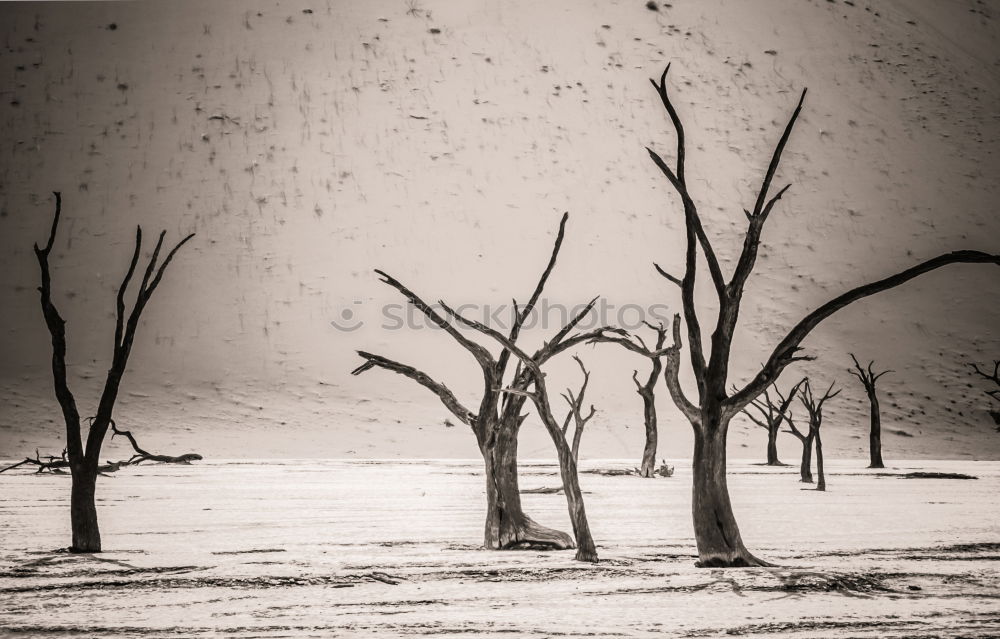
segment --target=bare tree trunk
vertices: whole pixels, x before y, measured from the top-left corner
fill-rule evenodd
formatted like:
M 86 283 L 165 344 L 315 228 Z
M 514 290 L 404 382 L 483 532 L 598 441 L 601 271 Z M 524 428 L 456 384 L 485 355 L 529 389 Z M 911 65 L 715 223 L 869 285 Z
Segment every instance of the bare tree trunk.
M 800 481 L 804 483 L 813 483 L 814 479 L 811 470 L 811 463 L 813 440 L 813 434 L 811 433 L 802 440 L 803 449 L 800 470 Z
M 815 434 L 815 444 L 817 464 L 818 479 L 817 483 L 816 490 L 821 491 L 825 491 L 826 486 L 824 470 L 821 436 L 818 429 Z
M 767 465 L 772 466 L 783 466 L 778 457 L 777 446 L 776 442 L 781 423 L 780 421 L 776 421 L 768 430 L 767 451 Z
M 643 395 L 645 428 L 646 437 L 643 452 L 640 471 L 640 476 L 646 478 L 652 478 L 655 474 L 655 465 L 658 441 L 658 434 L 657 419 L 654 398 L 650 396 Z
M 97 472 L 76 467 L 72 473 L 71 504 L 71 519 L 72 541 L 71 552 L 82 553 L 101 553 L 101 538 L 99 529 L 95 499 Z
M 495 442 L 484 453 L 487 501 L 487 513 L 485 527 L 484 546 L 489 549 L 506 549 L 524 545 L 543 546 L 555 549 L 567 549 L 576 547 L 573 540 L 564 532 L 541 526 L 523 512 L 521 502 L 518 478 L 517 455 L 517 439 L 518 429 L 506 423 L 499 429 Z
M 874 359 L 864 368 L 853 353 L 849 355 L 853 359 L 854 368 L 847 371 L 858 379 L 864 387 L 870 403 L 870 430 L 869 434 L 870 454 L 870 463 L 869 468 L 878 469 L 885 468 L 881 452 L 881 435 L 880 410 L 878 401 L 876 384 L 881 377 L 894 371 L 888 370 L 877 373 L 873 370 Z
M 560 471 L 575 538 L 578 542 L 575 560 L 596 563 L 598 559 L 597 551 L 591 533 L 585 511 L 582 493 L 579 483 L 576 462 L 571 450 L 568 446 L 556 444 L 557 454 L 559 459 Z
M 879 402 L 873 388 L 873 391 L 869 394 L 870 404 L 870 463 L 869 468 L 876 469 L 881 469 L 885 467 L 882 457 L 881 446 L 881 431 Z
M 733 513 L 727 484 L 726 469 L 726 425 L 717 422 L 710 427 L 694 428 L 695 440 L 693 466 L 694 473 L 692 511 L 699 559 L 696 565 L 700 567 L 732 567 L 769 565 L 751 554 L 743 544 L 738 525 Z
M 658 440 L 658 433 L 657 416 L 655 402 L 655 389 L 663 369 L 663 362 L 659 356 L 652 356 L 650 373 L 645 383 L 641 383 L 638 378 L 638 371 L 633 371 L 633 378 L 638 394 L 642 397 L 644 410 L 644 420 L 646 439 L 641 462 L 640 477 L 651 478 L 655 476 L 655 464 Z M 667 329 L 661 324 L 657 326 L 646 324 L 657 331 L 656 350 L 663 349 L 667 336 Z

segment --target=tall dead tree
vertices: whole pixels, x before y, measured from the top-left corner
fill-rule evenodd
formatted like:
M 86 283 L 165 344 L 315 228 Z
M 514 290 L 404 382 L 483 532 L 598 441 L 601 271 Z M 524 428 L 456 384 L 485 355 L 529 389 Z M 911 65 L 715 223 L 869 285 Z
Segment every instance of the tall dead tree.
M 998 387 L 983 392 L 995 401 L 1000 402 L 1000 360 L 995 360 L 992 374 L 980 369 L 978 365 L 974 363 L 969 364 L 974 374 L 996 385 Z M 1000 407 L 987 410 L 995 423 L 998 431 L 1000 431 Z
M 578 464 L 579 460 L 579 452 L 583 433 L 587 423 L 591 420 L 596 413 L 595 405 L 591 405 L 588 413 L 584 416 L 585 397 L 590 378 L 590 373 L 586 368 L 583 362 L 578 356 L 574 355 L 573 358 L 577 363 L 583 374 L 584 378 L 579 390 L 575 394 L 569 387 L 562 395 L 569 407 L 561 429 L 565 440 L 571 441 L 570 445 L 573 461 Z M 569 427 L 571 420 L 574 426 L 571 440 L 570 440 Z
M 755 265 L 762 232 L 770 213 L 791 185 L 780 188 L 772 195 L 770 191 L 783 151 L 801 111 L 806 91 L 800 98 L 774 150 L 753 207 L 744 211 L 748 222 L 741 252 L 731 278 L 727 280 L 700 218 L 696 204 L 689 190 L 685 167 L 685 132 L 678 114 L 667 93 L 667 66 L 658 82 L 651 80 L 669 117 L 677 138 L 675 164 L 670 166 L 650 148 L 646 150 L 679 197 L 683 207 L 686 231 L 685 263 L 683 276 L 677 278 L 658 266 L 657 271 L 680 288 L 683 312 L 688 336 L 690 362 L 697 389 L 697 401 L 691 401 L 676 380 L 667 384 L 674 402 L 690 422 L 694 431 L 692 511 L 700 566 L 730 566 L 767 565 L 745 548 L 732 508 L 726 478 L 726 444 L 729 421 L 776 381 L 787 365 L 807 358 L 799 354 L 801 343 L 814 328 L 837 311 L 868 296 L 896 287 L 922 274 L 956 262 L 1000 264 L 1000 256 L 976 251 L 958 251 L 941 255 L 883 279 L 847 291 L 810 312 L 784 336 L 752 379 L 732 394 L 727 393 L 731 350 L 745 287 Z M 718 312 L 707 353 L 702 340 L 702 321 L 694 302 L 700 252 L 707 266 L 710 281 L 718 300 Z
M 834 383 L 832 383 L 822 397 L 816 397 L 811 389 L 810 382 L 806 379 L 800 397 L 800 401 L 807 411 L 809 419 L 809 434 L 814 442 L 816 453 L 818 477 L 816 487 L 817 491 L 825 491 L 826 486 L 824 468 L 824 462 L 822 446 L 821 431 L 823 416 L 823 405 L 826 401 L 835 397 L 840 393 L 841 389 L 833 392 Z
M 874 360 L 870 361 L 866 368 L 861 366 L 854 354 L 850 354 L 855 368 L 847 370 L 862 383 L 870 403 L 870 426 L 869 435 L 870 463 L 869 468 L 876 469 L 885 468 L 882 456 L 881 447 L 881 431 L 880 408 L 876 390 L 876 383 L 884 375 L 894 371 L 888 370 L 877 373 L 873 371 Z
M 634 370 L 632 378 L 639 394 L 643 401 L 644 412 L 645 442 L 639 473 L 640 477 L 649 478 L 655 477 L 656 468 L 655 463 L 658 444 L 658 428 L 655 401 L 655 389 L 663 369 L 663 363 L 660 356 L 649 355 L 651 362 L 650 373 L 643 383 L 638 379 L 638 370 Z M 646 322 L 646 325 L 656 331 L 657 336 L 655 346 L 652 352 L 663 350 L 668 330 L 661 324 L 655 326 Z M 637 341 L 645 347 L 640 337 L 636 336 Z
M 113 411 L 141 316 L 175 254 L 195 234 L 190 234 L 175 245 L 159 265 L 158 261 L 166 231 L 161 232 L 145 270 L 131 310 L 126 317 L 125 295 L 139 261 L 142 239 L 141 227 L 137 227 L 134 250 L 129 266 L 118 290 L 116 302 L 116 322 L 112 360 L 96 415 L 90 424 L 85 447 L 81 435 L 81 421 L 74 397 L 67 383 L 65 322 L 53 302 L 49 258 L 56 236 L 61 213 L 61 193 L 55 192 L 55 212 L 48 240 L 44 248 L 34 247 L 41 274 L 40 298 L 43 315 L 53 343 L 52 368 L 55 394 L 64 416 L 67 441 L 66 450 L 72 475 L 71 506 L 72 552 L 101 552 L 101 542 L 95 500 L 96 484 L 101 448 L 112 421 Z
M 777 436 L 798 390 L 805 380 L 805 378 L 791 388 L 787 396 L 783 395 L 775 383 L 771 386 L 778 400 L 772 398 L 769 390 L 765 389 L 761 396 L 753 400 L 748 406 L 743 409 L 742 413 L 756 425 L 767 431 L 766 463 L 770 466 L 785 466 L 778 458 L 777 447 Z M 752 413 L 751 408 L 755 409 L 759 414 Z
M 525 365 L 515 370 L 509 381 L 505 381 L 512 352 L 504 347 L 496 358 L 490 351 L 461 333 L 453 324 L 400 282 L 382 271 L 376 271 L 383 281 L 398 291 L 420 312 L 452 338 L 475 359 L 481 371 L 483 384 L 476 412 L 466 408 L 449 388 L 414 367 L 365 351 L 357 352 L 366 361 L 351 372 L 356 376 L 376 367 L 408 377 L 431 391 L 457 419 L 471 428 L 484 460 L 486 481 L 487 509 L 483 545 L 490 549 L 505 549 L 528 545 L 561 549 L 574 548 L 574 541 L 566 533 L 541 526 L 524 513 L 521 503 L 517 467 L 517 436 L 526 416 L 521 414 L 528 395 L 511 392 L 502 394 L 498 389 L 506 388 L 523 393 L 533 384 L 534 377 L 531 368 Z M 541 367 L 553 356 L 608 333 L 624 333 L 604 326 L 585 332 L 573 332 L 580 321 L 588 315 L 596 302 L 596 297 L 530 357 L 535 366 Z M 563 241 L 568 214 L 562 218 L 551 256 L 527 303 L 522 306 L 514 302 L 515 316 L 506 338 L 512 344 L 516 344 L 522 327 L 532 312 L 555 265 Z

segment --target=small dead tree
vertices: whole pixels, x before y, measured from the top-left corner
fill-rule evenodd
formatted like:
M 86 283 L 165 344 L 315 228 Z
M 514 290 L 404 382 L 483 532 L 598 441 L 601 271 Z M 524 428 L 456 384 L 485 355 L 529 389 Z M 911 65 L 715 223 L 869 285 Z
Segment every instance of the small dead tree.
M 769 390 L 765 389 L 761 396 L 753 400 L 748 406 L 743 409 L 742 413 L 756 425 L 767 431 L 766 463 L 770 466 L 785 466 L 778 458 L 777 447 L 777 436 L 798 390 L 805 381 L 805 378 L 793 386 L 787 395 L 783 395 L 775 383 L 771 387 L 777 399 L 772 398 Z M 755 409 L 759 414 L 752 413 L 751 408 Z
M 525 514 L 521 504 L 517 467 L 517 436 L 526 417 L 522 411 L 534 378 L 531 367 L 524 365 L 515 370 L 510 380 L 505 382 L 512 351 L 505 347 L 496 357 L 487 349 L 464 335 L 448 320 L 402 283 L 382 271 L 376 270 L 383 281 L 401 293 L 415 308 L 452 338 L 475 359 L 482 373 L 483 385 L 476 412 L 466 408 L 448 387 L 416 368 L 370 352 L 357 352 L 366 361 L 351 372 L 356 376 L 377 367 L 411 379 L 434 393 L 454 416 L 472 430 L 484 460 L 486 481 L 487 510 L 483 546 L 490 549 L 507 549 L 527 545 L 560 549 L 574 548 L 574 540 L 563 532 L 542 526 Z M 620 334 L 625 332 L 607 327 L 573 333 L 576 327 L 590 312 L 596 302 L 596 297 L 530 357 L 534 365 L 540 367 L 553 357 L 597 337 L 610 333 Z M 564 237 L 568 214 L 562 218 L 550 258 L 527 303 L 522 306 L 514 302 L 515 317 L 506 338 L 509 343 L 516 344 L 522 327 L 532 312 L 556 263 Z M 503 388 L 518 392 L 500 393 Z
M 862 383 L 870 403 L 870 426 L 869 435 L 870 463 L 869 468 L 876 469 L 885 468 L 882 456 L 881 447 L 881 431 L 880 408 L 876 390 L 876 383 L 884 375 L 894 371 L 888 370 L 877 373 L 873 371 L 874 360 L 870 361 L 866 368 L 861 366 L 854 354 L 850 354 L 855 368 L 847 370 Z
M 562 395 L 569 407 L 562 426 L 563 437 L 569 442 L 569 426 L 572 419 L 574 427 L 570 448 L 574 462 L 579 463 L 579 451 L 585 426 L 593 417 L 596 413 L 595 405 L 591 404 L 588 414 L 584 415 L 585 394 L 589 383 L 590 375 L 583 362 L 578 356 L 573 355 L 573 359 L 576 361 L 584 376 L 580 389 L 575 394 L 569 387 Z
M 65 420 L 69 466 L 72 476 L 71 503 L 72 552 L 101 552 L 101 542 L 95 502 L 96 482 L 99 471 L 99 458 L 104 439 L 111 424 L 113 411 L 141 316 L 175 254 L 195 234 L 190 234 L 176 244 L 159 265 L 158 261 L 166 231 L 161 232 L 145 270 L 130 313 L 125 314 L 125 295 L 140 258 L 142 235 L 141 227 L 137 227 L 134 251 L 128 268 L 117 293 L 115 334 L 112 360 L 96 415 L 90 425 L 85 447 L 81 435 L 81 421 L 75 399 L 68 385 L 65 357 L 66 353 L 65 322 L 53 302 L 49 258 L 56 236 L 61 213 L 61 193 L 55 192 L 55 212 L 48 240 L 44 248 L 33 246 L 41 272 L 40 300 L 44 318 L 51 337 L 53 351 L 52 368 L 55 393 Z
M 655 461 L 658 444 L 658 428 L 655 401 L 655 388 L 659 380 L 663 367 L 661 357 L 652 355 L 652 352 L 663 350 L 668 330 L 661 324 L 655 326 L 646 322 L 648 327 L 656 331 L 657 339 L 649 357 L 651 361 L 650 373 L 643 383 L 638 379 L 638 370 L 634 370 L 632 378 L 639 394 L 643 401 L 644 412 L 645 442 L 639 473 L 639 477 L 650 478 L 655 477 L 656 471 Z M 637 341 L 645 347 L 640 336 L 636 336 Z
M 970 363 L 969 365 L 975 375 L 988 381 L 997 386 L 997 388 L 986 390 L 983 392 L 995 401 L 1000 402 L 1000 360 L 995 360 L 993 364 L 994 368 L 991 374 L 979 368 L 978 364 L 974 363 Z M 1000 432 L 1000 407 L 988 411 L 996 425 L 996 429 Z
M 683 208 L 686 233 L 684 272 L 679 278 L 658 267 L 658 271 L 681 290 L 682 308 L 688 336 L 690 362 L 697 389 L 697 401 L 691 401 L 676 380 L 668 381 L 671 397 L 694 429 L 692 513 L 700 566 L 710 567 L 768 565 L 750 553 L 744 544 L 732 509 L 726 475 L 726 445 L 729 422 L 777 379 L 788 364 L 808 358 L 799 354 L 802 341 L 824 320 L 854 302 L 905 283 L 922 274 L 954 263 L 975 263 L 1000 264 L 1000 255 L 971 251 L 956 251 L 935 257 L 903 271 L 838 295 L 805 316 L 782 338 L 758 372 L 736 392 L 727 393 L 731 352 L 745 287 L 754 268 L 764 226 L 776 204 L 792 185 L 788 184 L 771 195 L 770 191 L 782 154 L 801 111 L 806 94 L 804 90 L 772 154 L 752 209 L 744 209 L 748 224 L 733 275 L 727 281 L 714 248 L 704 228 L 694 199 L 689 191 L 685 167 L 685 130 L 667 91 L 668 64 L 659 81 L 651 80 L 676 134 L 676 159 L 671 167 L 656 152 L 647 148 L 649 155 L 679 197 Z M 695 290 L 701 252 L 719 304 L 708 352 L 702 342 L 702 319 L 695 305 Z M 668 369 L 664 375 L 676 377 L 677 372 Z
M 802 448 L 800 467 L 800 482 L 807 483 L 812 483 L 814 481 L 811 468 L 811 464 L 814 434 L 811 429 L 806 429 L 806 432 L 800 431 L 796 425 L 791 411 L 787 411 L 783 416 L 785 422 L 789 428 L 786 432 L 793 435 L 800 441 Z
M 810 382 L 806 379 L 800 395 L 800 401 L 807 411 L 809 419 L 809 435 L 815 443 L 818 476 L 816 490 L 825 491 L 826 486 L 824 468 L 824 463 L 820 428 L 821 430 L 823 415 L 823 404 L 828 400 L 838 395 L 842 389 L 833 392 L 834 383 L 832 383 L 822 397 L 816 397 L 811 389 Z

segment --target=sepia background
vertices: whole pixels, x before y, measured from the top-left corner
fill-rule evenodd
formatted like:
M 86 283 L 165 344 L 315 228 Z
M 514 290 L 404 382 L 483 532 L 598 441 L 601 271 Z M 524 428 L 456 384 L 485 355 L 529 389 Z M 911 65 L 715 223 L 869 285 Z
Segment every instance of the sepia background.
M 382 308 L 401 301 L 372 271 L 389 271 L 426 299 L 483 305 L 527 299 L 550 251 L 561 213 L 570 212 L 566 242 L 546 294 L 550 304 L 576 305 L 600 294 L 609 304 L 680 307 L 676 288 L 654 273 L 652 261 L 676 272 L 683 260 L 683 220 L 677 199 L 642 147 L 672 158 L 675 139 L 649 80 L 671 61 L 670 88 L 688 132 L 688 179 L 727 273 L 740 252 L 745 217 L 770 154 L 803 86 L 810 90 L 777 179 L 793 185 L 768 222 L 758 268 L 747 291 L 731 382 L 741 383 L 802 314 L 846 289 L 951 249 L 1000 249 L 998 152 L 1000 148 L 1000 31 L 990 6 L 977 0 L 685 2 L 522 0 L 359 2 L 3 3 L 0 18 L 0 457 L 61 449 L 61 423 L 48 372 L 50 349 L 35 290 L 39 274 L 30 246 L 48 233 L 55 189 L 63 193 L 63 221 L 52 257 L 55 300 L 67 322 L 71 382 L 83 414 L 93 414 L 112 350 L 115 292 L 131 255 L 134 226 L 141 223 L 148 242 L 163 228 L 169 241 L 198 233 L 177 257 L 145 314 L 115 415 L 154 450 L 220 457 L 476 457 L 475 440 L 427 391 L 380 370 L 351 378 L 359 347 L 418 365 L 468 399 L 481 389 L 475 362 L 440 331 L 382 329 Z M 885 459 L 920 457 L 997 459 L 1000 447 L 981 387 L 966 365 L 1000 358 L 997 272 L 993 266 L 953 266 L 843 311 L 810 336 L 805 347 L 820 359 L 785 372 L 784 386 L 809 373 L 820 387 L 836 380 L 846 391 L 829 405 L 824 436 L 828 458 L 865 456 L 867 399 L 848 371 L 850 352 L 897 372 L 881 382 Z M 599 411 L 583 441 L 583 457 L 638 457 L 643 441 L 641 405 L 630 376 L 646 362 L 606 346 L 580 350 L 593 374 L 591 399 Z M 690 455 L 689 428 L 661 391 L 661 458 Z M 733 424 L 730 455 L 747 459 L 764 455 L 764 433 L 746 424 Z M 534 418 L 522 430 L 522 456 L 552 457 L 551 442 Z M 554 388 L 578 384 L 572 361 L 551 365 Z M 525 343 L 538 343 L 559 327 L 528 332 Z

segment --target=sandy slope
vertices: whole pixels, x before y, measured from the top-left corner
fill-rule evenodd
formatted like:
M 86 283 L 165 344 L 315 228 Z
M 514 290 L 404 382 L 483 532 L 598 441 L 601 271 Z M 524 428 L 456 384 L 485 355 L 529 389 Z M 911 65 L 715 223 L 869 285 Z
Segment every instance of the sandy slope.
M 680 265 L 681 226 L 677 203 L 641 148 L 649 143 L 667 154 L 674 142 L 646 79 L 673 60 L 672 87 L 689 132 L 689 177 L 727 269 L 739 250 L 742 212 L 800 87 L 811 90 L 780 177 L 794 186 L 773 216 L 743 318 L 733 382 L 743 379 L 803 312 L 847 287 L 955 247 L 997 250 L 998 32 L 994 4 L 970 0 L 864 3 L 783 0 L 678 2 L 653 13 L 640 2 L 417 2 L 394 2 L 80 4 L 2 5 L 0 132 L 7 143 L 0 159 L 0 305 L 5 309 L 0 345 L 0 456 L 58 444 L 30 244 L 44 236 L 53 188 L 66 195 L 66 225 L 54 258 L 59 302 L 69 322 L 72 373 L 85 414 L 92 412 L 108 349 L 113 292 L 130 249 L 131 225 L 199 235 L 169 274 L 145 321 L 118 416 L 161 447 L 197 448 L 212 456 L 473 456 L 472 438 L 442 425 L 446 414 L 424 392 L 386 374 L 349 378 L 360 346 L 421 363 L 473 402 L 475 365 L 438 333 L 382 330 L 380 306 L 399 301 L 370 274 L 374 266 L 391 270 L 430 298 L 484 304 L 526 298 L 564 209 L 573 214 L 565 252 L 550 287 L 553 302 L 573 304 L 600 293 L 612 304 L 677 304 L 676 293 L 649 268 L 653 260 L 675 269 Z M 996 273 L 985 268 L 956 267 L 844 312 L 807 342 L 819 360 L 801 371 L 849 385 L 827 418 L 830 455 L 861 454 L 863 395 L 846 374 L 848 349 L 900 372 L 885 379 L 886 427 L 916 436 L 887 435 L 886 457 L 1000 456 L 1000 446 L 964 364 L 999 357 Z M 629 379 L 635 360 L 605 350 L 588 352 L 599 415 L 586 445 L 594 456 L 633 456 L 641 444 L 638 401 Z M 664 400 L 667 456 L 688 450 L 690 435 Z M 762 447 L 759 434 L 739 427 L 732 440 L 739 457 Z M 346 307 L 366 324 L 355 332 L 338 332 L 330 324 Z M 525 454 L 550 454 L 537 425 L 526 432 Z M 572 367 L 554 365 L 558 386 L 575 382 Z

